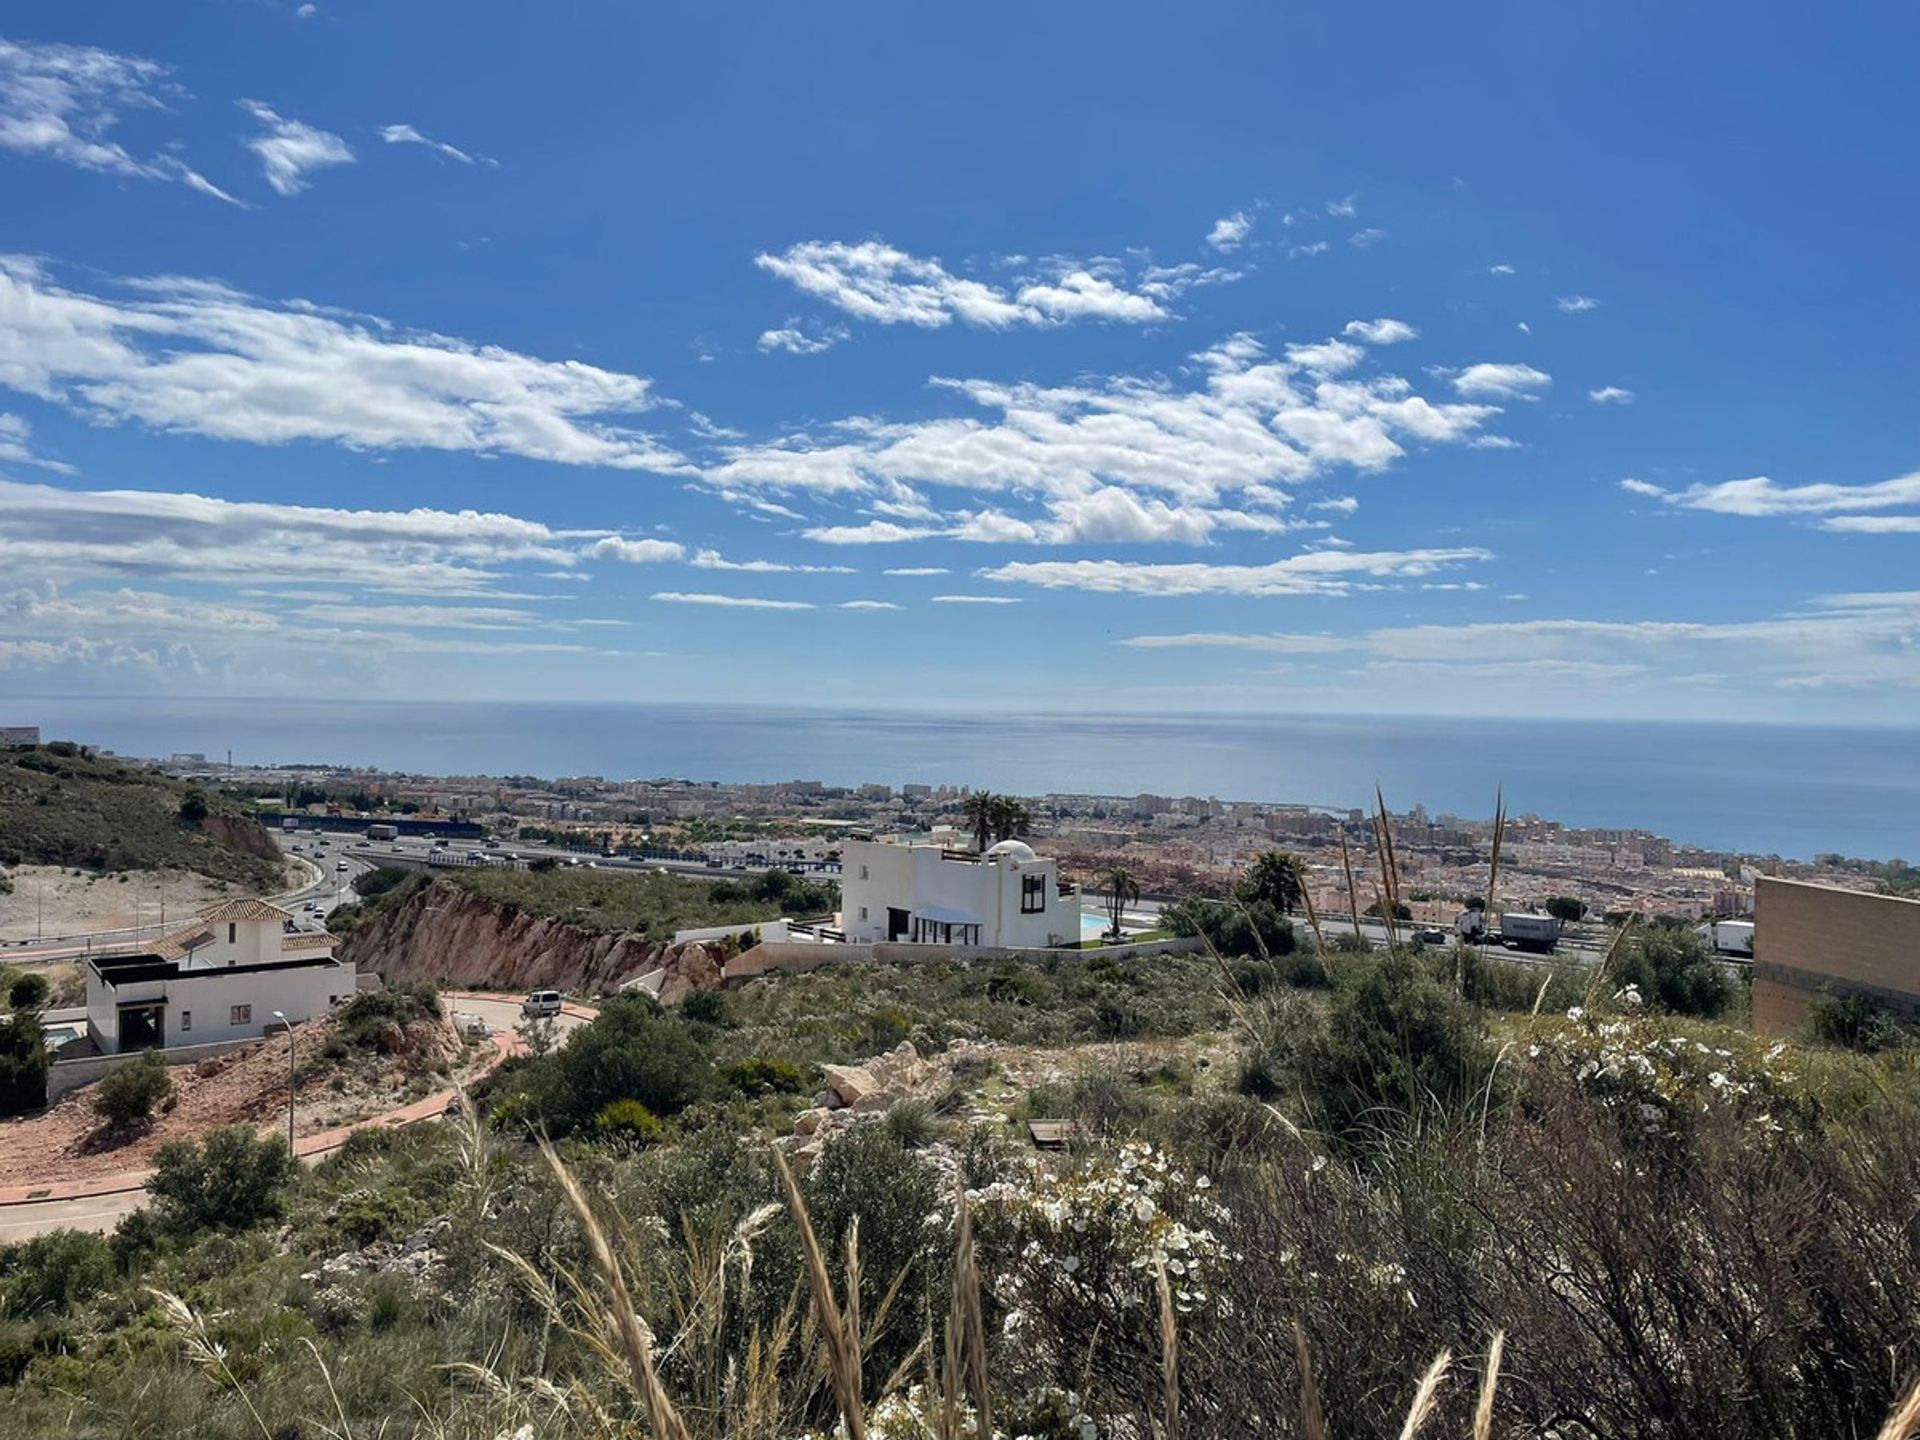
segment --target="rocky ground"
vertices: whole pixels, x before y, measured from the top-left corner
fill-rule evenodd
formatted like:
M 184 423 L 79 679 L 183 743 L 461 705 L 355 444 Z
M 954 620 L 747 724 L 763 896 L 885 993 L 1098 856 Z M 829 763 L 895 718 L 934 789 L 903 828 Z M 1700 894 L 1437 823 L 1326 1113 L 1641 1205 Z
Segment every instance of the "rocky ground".
M 94 1112 L 92 1085 L 72 1092 L 38 1115 L 0 1121 L 0 1185 L 88 1179 L 147 1167 L 162 1143 L 194 1137 L 219 1125 L 252 1124 L 264 1130 L 284 1125 L 287 1090 L 287 1040 L 275 1035 L 252 1047 L 189 1066 L 172 1067 L 174 1093 L 146 1126 L 122 1137 L 105 1132 Z M 447 1022 L 419 1022 L 386 1039 L 386 1053 L 355 1050 L 348 1060 L 302 1076 L 295 1104 L 297 1134 L 326 1130 L 395 1108 L 482 1069 L 494 1053 L 491 1044 L 464 1045 Z M 296 1056 L 317 1056 L 334 1029 L 332 1016 L 295 1026 Z

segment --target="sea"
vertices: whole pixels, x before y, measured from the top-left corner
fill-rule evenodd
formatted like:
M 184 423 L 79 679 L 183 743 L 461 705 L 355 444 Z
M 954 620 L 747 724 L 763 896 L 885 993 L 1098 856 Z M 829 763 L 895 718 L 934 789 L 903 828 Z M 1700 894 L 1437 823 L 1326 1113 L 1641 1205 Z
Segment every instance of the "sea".
M 1702 847 L 1804 859 L 1826 851 L 1873 859 L 1920 856 L 1920 729 L 1581 720 L 1387 717 L 913 713 L 651 703 L 418 702 L 285 699 L 62 698 L 9 701 L 5 723 L 38 723 L 47 738 L 71 738 L 143 758 L 193 751 L 239 764 L 336 763 L 433 774 L 560 775 L 760 782 L 811 778 L 830 784 L 950 784 L 1020 793 L 1158 794 L 1352 808 L 1371 805 L 1376 783 L 1392 809 L 1488 817 L 1501 789 L 1511 816 L 1531 812 L 1575 826 L 1639 828 Z

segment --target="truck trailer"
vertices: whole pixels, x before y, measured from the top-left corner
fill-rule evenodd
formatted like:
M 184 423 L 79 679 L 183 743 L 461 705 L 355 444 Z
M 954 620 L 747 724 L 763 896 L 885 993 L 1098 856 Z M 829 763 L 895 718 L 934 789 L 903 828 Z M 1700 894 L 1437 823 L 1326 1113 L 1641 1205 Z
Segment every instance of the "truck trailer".
M 385 823 L 369 824 L 366 830 L 366 839 L 374 841 L 390 841 L 396 839 L 399 834 L 396 825 Z
M 1751 959 L 1754 954 L 1754 922 L 1750 920 L 1717 920 L 1699 926 L 1696 933 L 1706 940 L 1719 955 Z

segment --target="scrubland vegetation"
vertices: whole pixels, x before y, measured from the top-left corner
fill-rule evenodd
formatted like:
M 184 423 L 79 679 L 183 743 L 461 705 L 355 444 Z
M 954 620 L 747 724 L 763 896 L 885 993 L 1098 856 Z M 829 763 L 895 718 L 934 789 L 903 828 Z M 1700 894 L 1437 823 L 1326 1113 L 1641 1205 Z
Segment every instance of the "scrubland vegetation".
M 1908 1047 L 1764 1042 L 1712 1015 L 1739 1014 L 1742 985 L 1680 934 L 1633 933 L 1597 972 L 1517 964 L 1448 950 L 1204 957 L 1063 957 L 1046 965 L 853 967 L 768 979 L 667 1012 L 642 998 L 618 1000 L 567 1045 L 499 1072 L 468 1122 L 362 1135 L 311 1173 L 290 1173 L 273 1144 L 226 1136 L 166 1156 L 156 1204 L 109 1239 L 56 1235 L 0 1254 L 0 1409 L 9 1435 L 607 1437 L 963 1436 L 975 1431 L 1048 1437 L 1303 1436 L 1803 1437 L 1874 1434 L 1920 1373 L 1920 1073 Z M 907 1039 L 934 1060 L 923 1092 L 840 1128 L 791 1162 L 791 1191 L 775 1151 L 827 1065 L 871 1055 Z M 1036 1152 L 1021 1121 L 1070 1121 L 1067 1150 Z

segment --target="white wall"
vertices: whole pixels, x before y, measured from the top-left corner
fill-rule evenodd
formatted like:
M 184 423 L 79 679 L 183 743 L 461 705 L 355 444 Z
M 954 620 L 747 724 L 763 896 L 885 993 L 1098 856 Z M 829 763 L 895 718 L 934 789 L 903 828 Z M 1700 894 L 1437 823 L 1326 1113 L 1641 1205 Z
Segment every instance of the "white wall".
M 914 915 L 932 911 L 959 911 L 979 925 L 982 946 L 1040 947 L 1081 938 L 1077 900 L 1058 895 L 1057 862 L 1047 858 L 1021 861 L 1007 855 L 958 860 L 946 859 L 940 847 L 850 840 L 843 850 L 841 930 L 854 942 L 887 940 L 887 908 L 901 908 Z M 1022 877 L 1037 874 L 1043 878 L 1046 909 L 1029 915 L 1021 912 Z
M 108 987 L 89 974 L 88 1021 L 96 1043 L 104 1053 L 118 1051 L 118 1012 L 122 1001 L 165 1000 L 164 1039 L 167 1048 L 260 1037 L 273 1022 L 272 1012 L 279 1009 L 295 1022 L 326 1012 L 332 1002 L 346 1003 L 358 990 L 353 966 L 335 960 L 320 964 L 293 964 L 237 973 L 225 967 L 195 968 L 172 978 Z M 236 1022 L 232 1017 L 233 1006 L 250 1006 L 248 1018 Z

